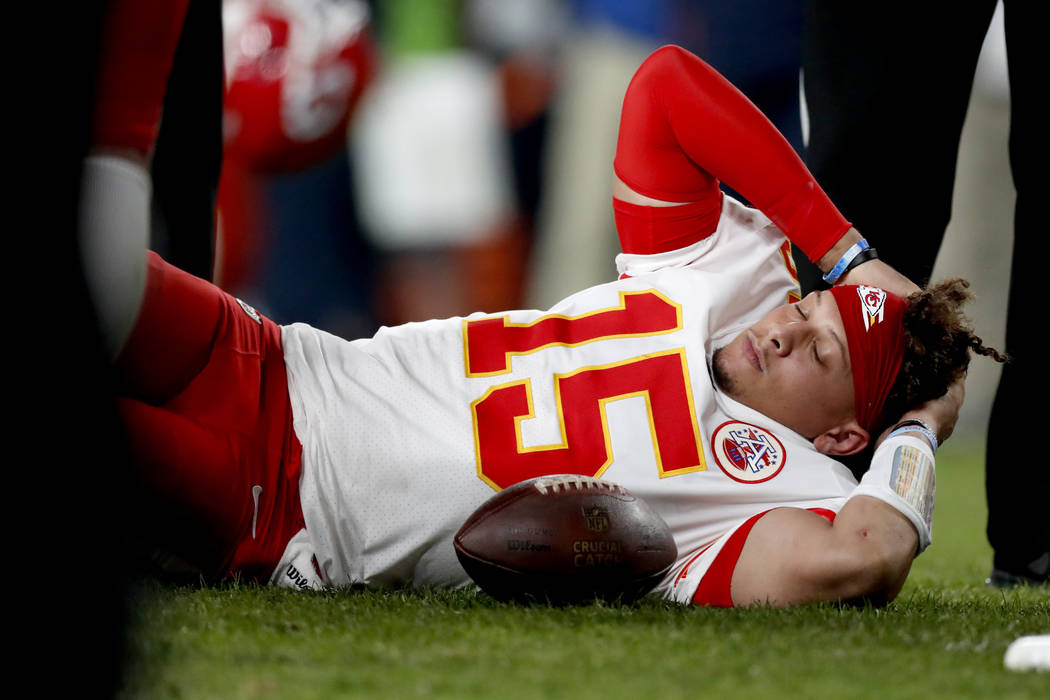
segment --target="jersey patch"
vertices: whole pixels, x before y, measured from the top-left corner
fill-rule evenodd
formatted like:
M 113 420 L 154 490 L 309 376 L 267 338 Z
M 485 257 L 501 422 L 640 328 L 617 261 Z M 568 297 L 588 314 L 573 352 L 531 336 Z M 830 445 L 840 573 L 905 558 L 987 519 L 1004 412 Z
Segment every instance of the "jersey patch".
M 759 427 L 737 421 L 727 421 L 715 430 L 712 447 L 718 465 L 725 474 L 734 480 L 743 483 L 760 483 L 770 480 L 782 470 L 786 462 L 786 451 L 783 445 L 775 435 Z
M 250 317 L 257 323 L 261 325 L 261 318 L 253 307 L 244 302 L 238 298 L 234 297 L 236 301 L 249 317 Z

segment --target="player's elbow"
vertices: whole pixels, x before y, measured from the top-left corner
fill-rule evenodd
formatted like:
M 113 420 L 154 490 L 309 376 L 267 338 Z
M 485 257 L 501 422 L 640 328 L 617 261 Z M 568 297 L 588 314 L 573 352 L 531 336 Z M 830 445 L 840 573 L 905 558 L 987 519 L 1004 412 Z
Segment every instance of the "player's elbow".
M 701 60 L 694 55 L 677 45 L 669 44 L 657 49 L 650 54 L 641 65 L 635 75 L 644 78 L 657 78 L 665 76 L 673 78 L 681 78 L 683 66 L 692 61 Z
M 874 602 L 889 602 L 898 595 L 907 577 L 919 543 L 918 534 L 913 524 L 896 510 L 878 500 L 864 497 L 850 500 L 839 514 L 831 530 L 829 544 L 833 553 L 829 555 L 825 570 L 833 584 L 830 588 L 831 598 L 844 601 L 860 600 Z
M 890 602 L 899 594 L 908 575 L 914 552 L 914 544 L 874 536 L 869 531 L 861 530 L 852 534 L 852 540 L 837 558 L 836 565 L 824 569 L 824 577 L 819 588 L 823 588 L 826 599 L 844 602 L 869 602 L 875 604 L 884 604 Z

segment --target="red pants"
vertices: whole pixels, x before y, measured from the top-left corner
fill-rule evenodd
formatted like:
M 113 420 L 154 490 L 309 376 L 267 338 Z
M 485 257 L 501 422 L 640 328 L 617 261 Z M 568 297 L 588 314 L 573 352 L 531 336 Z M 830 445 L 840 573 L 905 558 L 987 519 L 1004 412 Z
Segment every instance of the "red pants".
M 126 424 L 136 477 L 135 505 L 142 511 L 141 536 L 163 551 L 175 555 L 211 578 L 239 574 L 244 580 L 267 581 L 291 537 L 304 526 L 299 497 L 301 446 L 294 433 L 279 326 L 213 285 L 177 269 L 150 252 L 147 291 L 137 324 L 117 363 L 121 412 Z

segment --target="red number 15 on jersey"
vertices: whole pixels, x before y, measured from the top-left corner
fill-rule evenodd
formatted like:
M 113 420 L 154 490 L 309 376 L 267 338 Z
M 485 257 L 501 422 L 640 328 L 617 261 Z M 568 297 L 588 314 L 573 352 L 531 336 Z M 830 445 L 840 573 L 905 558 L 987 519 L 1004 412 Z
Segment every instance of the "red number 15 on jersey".
M 696 422 L 685 351 L 680 348 L 631 358 L 610 364 L 582 367 L 567 373 L 553 375 L 555 399 L 561 433 L 561 443 L 530 447 L 523 446 L 521 421 L 534 416 L 531 378 L 494 386 L 472 403 L 476 461 L 479 477 L 498 491 L 526 479 L 565 472 L 599 477 L 613 461 L 606 406 L 609 402 L 636 396 L 644 399 L 659 477 L 705 470 L 700 432 Z M 621 306 L 573 317 L 548 315 L 526 324 L 512 324 L 506 316 L 464 320 L 464 347 L 467 376 L 489 376 L 510 372 L 512 357 L 558 346 L 579 346 L 608 339 L 665 334 L 681 329 L 681 308 L 658 292 L 621 293 Z

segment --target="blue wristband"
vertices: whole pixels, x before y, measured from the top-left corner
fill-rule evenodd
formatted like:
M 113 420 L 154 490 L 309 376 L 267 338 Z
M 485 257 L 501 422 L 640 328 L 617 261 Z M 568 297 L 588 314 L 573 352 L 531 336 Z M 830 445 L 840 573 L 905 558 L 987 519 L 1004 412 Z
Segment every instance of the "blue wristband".
M 909 419 L 897 424 L 889 435 L 887 439 L 899 434 L 910 432 L 917 432 L 923 435 L 931 444 L 933 452 L 936 453 L 939 446 L 937 435 L 928 424 L 918 419 Z
M 862 239 L 847 250 L 831 270 L 827 274 L 823 275 L 823 280 L 829 284 L 834 285 L 844 273 L 852 261 L 861 253 L 870 247 L 866 240 Z

